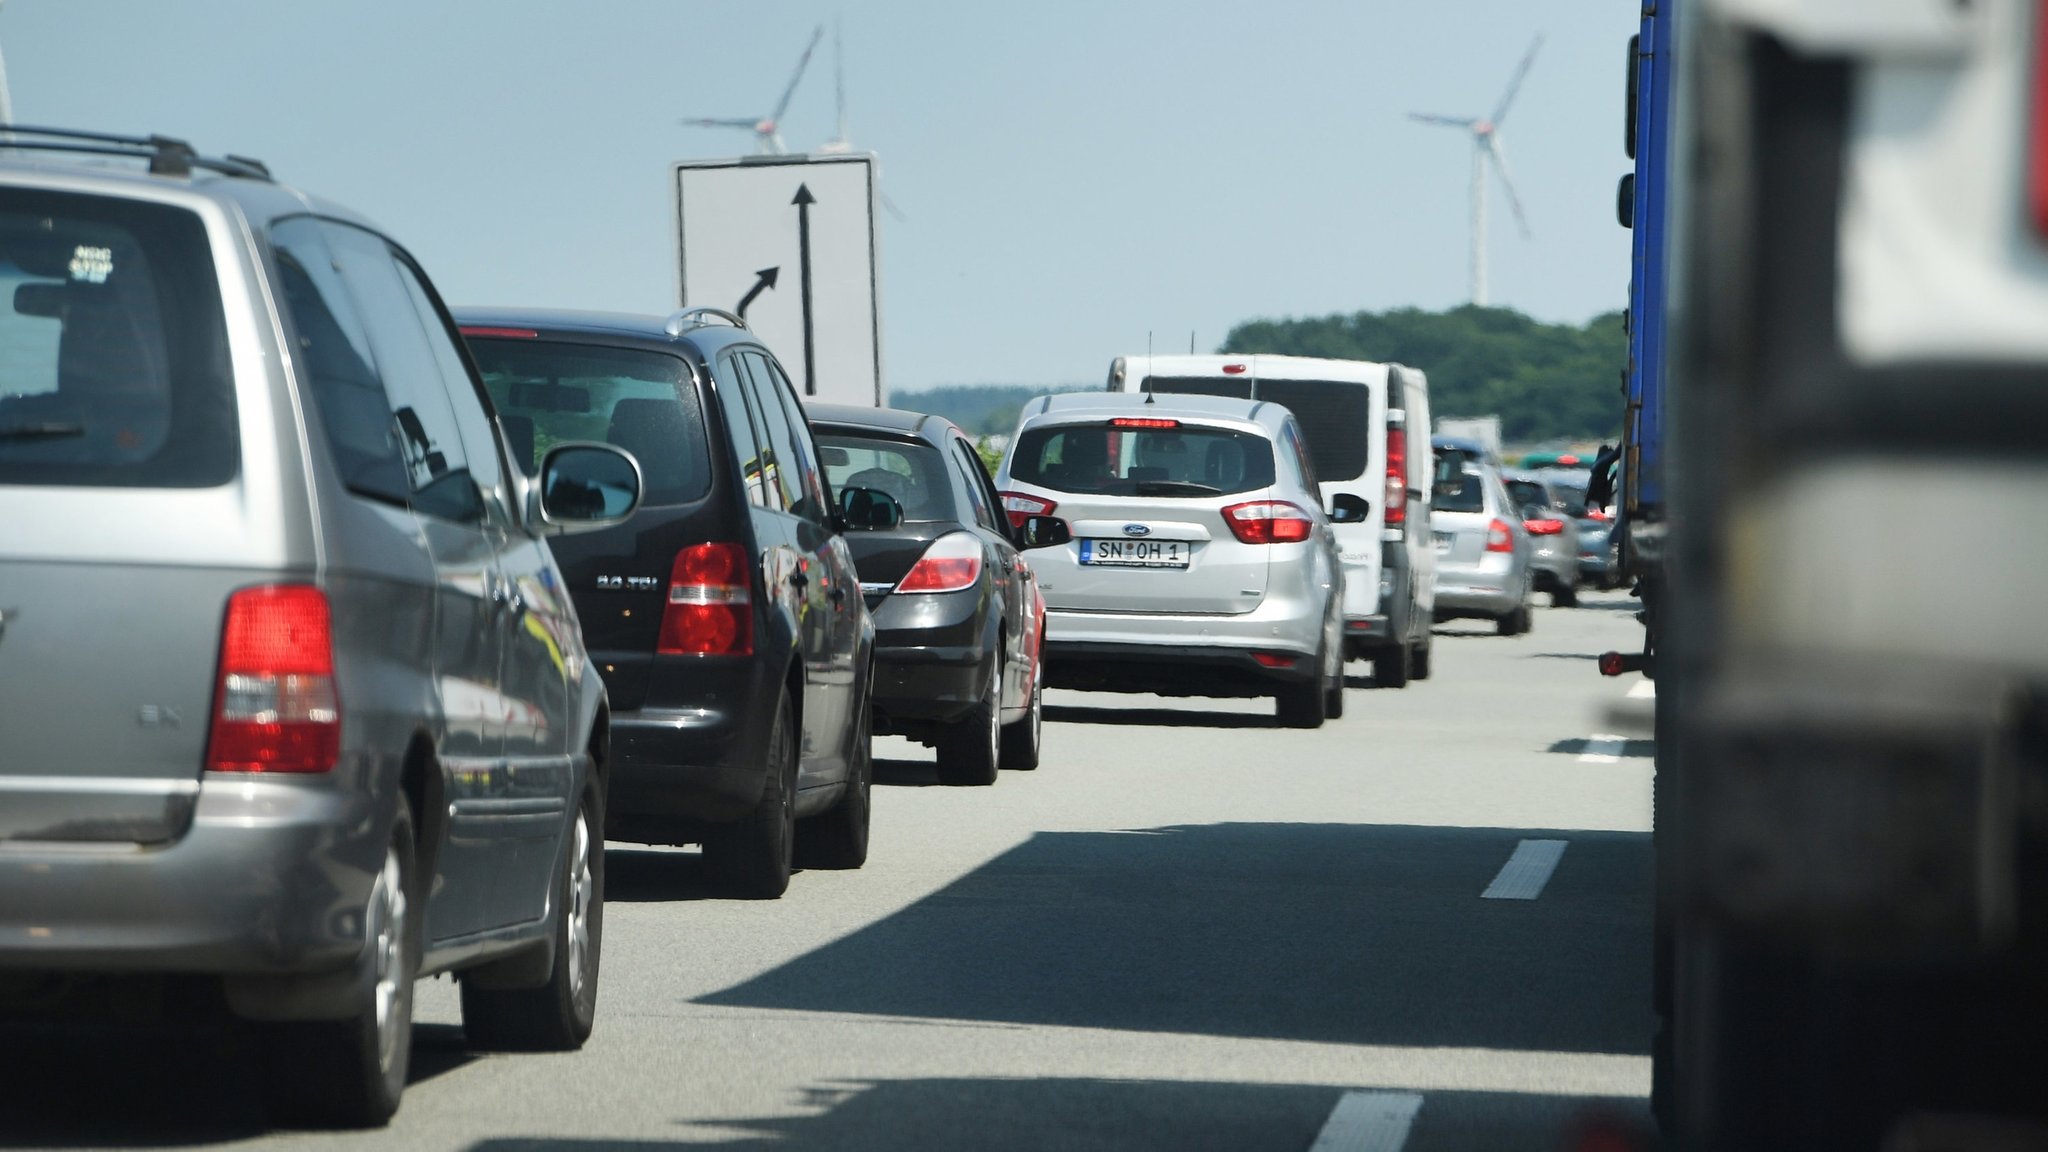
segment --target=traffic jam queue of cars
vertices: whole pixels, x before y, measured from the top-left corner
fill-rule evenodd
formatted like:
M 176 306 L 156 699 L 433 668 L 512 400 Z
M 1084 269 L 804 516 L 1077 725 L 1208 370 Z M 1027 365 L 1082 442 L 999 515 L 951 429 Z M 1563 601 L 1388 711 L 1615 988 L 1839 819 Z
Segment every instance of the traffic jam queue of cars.
M 1426 378 L 1404 366 L 1258 356 L 1118 359 L 1106 392 L 1033 401 L 995 478 L 957 427 L 934 415 L 802 404 L 776 357 L 736 316 L 701 308 L 662 317 L 529 310 L 451 311 L 401 243 L 347 210 L 276 183 L 257 161 L 203 157 L 181 142 L 17 130 L 0 185 L 0 734 L 0 1011 L 64 1013 L 73 996 L 116 979 L 202 978 L 271 1057 L 259 1091 L 279 1122 L 374 1127 L 394 1114 L 407 1079 L 413 991 L 422 976 L 456 976 L 467 1044 L 480 1049 L 575 1049 L 593 1030 L 603 937 L 604 841 L 701 845 L 707 873 L 734 898 L 780 897 L 796 868 L 858 869 L 868 857 L 876 731 L 933 746 L 942 781 L 976 786 L 1039 764 L 1046 687 L 1274 698 L 1280 723 L 1312 728 L 1344 712 L 1346 661 L 1368 660 L 1381 686 L 1430 676 L 1433 620 L 1471 613 L 1526 631 L 1531 590 L 1559 591 L 1516 501 L 1560 496 L 1537 483 L 1511 494 L 1495 459 L 1467 444 L 1430 444 Z

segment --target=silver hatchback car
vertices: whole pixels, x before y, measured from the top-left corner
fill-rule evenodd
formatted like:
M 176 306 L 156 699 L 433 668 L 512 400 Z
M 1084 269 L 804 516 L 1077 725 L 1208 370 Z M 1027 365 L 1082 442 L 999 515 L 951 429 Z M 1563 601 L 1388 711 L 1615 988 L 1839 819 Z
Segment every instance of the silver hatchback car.
M 619 521 L 640 499 L 638 464 L 610 445 L 555 445 L 531 483 L 507 463 L 501 431 L 444 307 L 411 257 L 364 221 L 273 182 L 254 161 L 203 159 L 176 142 L 13 130 L 9 148 L 111 152 L 144 162 L 36 162 L 15 151 L 0 166 L 0 648 L 0 1010 L 65 1005 L 67 994 L 113 978 L 207 977 L 266 1044 L 272 1116 L 302 1122 L 376 1126 L 393 1114 L 406 1081 L 414 981 L 427 973 L 460 971 L 465 1030 L 477 1047 L 572 1048 L 594 1020 L 602 915 L 605 700 L 545 536 Z
M 1028 404 L 996 480 L 1013 523 L 1034 516 L 1053 516 L 1068 523 L 1072 540 L 1031 554 L 1047 608 L 1046 681 L 1056 687 L 1201 696 L 1274 696 L 1284 725 L 1312 728 L 1343 712 L 1341 568 L 1304 439 L 1291 412 L 1271 402 L 1191 395 L 1077 394 L 1041 398 Z
M 1433 483 L 1433 531 L 1438 554 L 1436 620 L 1479 617 L 1495 621 L 1500 636 L 1526 634 L 1532 623 L 1530 601 L 1535 581 L 1530 540 L 1521 513 L 1505 487 L 1498 464 L 1484 447 L 1473 441 L 1440 436 L 1433 439 L 1436 467 Z

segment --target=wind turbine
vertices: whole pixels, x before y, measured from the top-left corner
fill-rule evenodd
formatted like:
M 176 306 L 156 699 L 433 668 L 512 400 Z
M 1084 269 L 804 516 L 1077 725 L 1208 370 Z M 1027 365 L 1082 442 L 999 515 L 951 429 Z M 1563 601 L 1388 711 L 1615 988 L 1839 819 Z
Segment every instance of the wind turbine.
M 780 131 L 780 122 L 804 73 L 813 52 L 823 34 L 823 23 L 817 26 L 773 112 L 767 116 L 759 119 L 737 118 L 687 118 L 680 121 L 685 126 L 745 129 L 755 134 L 758 153 L 779 155 L 787 152 Z
M 1491 116 L 1484 119 L 1412 112 L 1409 118 L 1424 123 L 1469 131 L 1473 144 L 1471 179 L 1472 236 L 1471 271 L 1471 303 L 1482 306 L 1488 304 L 1486 246 L 1487 224 L 1487 167 L 1490 163 L 1498 173 L 1521 234 L 1526 239 L 1530 234 L 1523 208 L 1513 185 L 1499 129 L 1542 43 L 1543 35 L 1539 33 L 1532 41 Z
M 839 25 L 835 19 L 834 40 L 836 126 L 834 137 L 819 146 L 816 153 L 828 155 L 851 153 L 853 146 L 847 135 L 847 125 L 842 41 Z M 883 208 L 900 223 L 907 220 L 904 213 L 877 187 L 877 195 Z
M 11 101 L 11 93 L 8 83 L 5 68 L 4 57 L 0 57 L 0 126 L 13 125 L 14 119 Z M 4 0 L 0 0 L 0 5 L 4 5 Z

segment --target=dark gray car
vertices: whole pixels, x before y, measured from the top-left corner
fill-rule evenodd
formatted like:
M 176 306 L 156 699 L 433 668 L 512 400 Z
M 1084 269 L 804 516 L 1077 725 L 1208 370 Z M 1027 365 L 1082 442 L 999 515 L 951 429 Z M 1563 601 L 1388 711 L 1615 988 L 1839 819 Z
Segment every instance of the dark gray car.
M 532 482 L 507 465 L 501 431 L 430 281 L 402 249 L 359 219 L 272 182 L 253 161 L 207 161 L 168 141 L 87 142 L 146 161 L 149 171 L 15 160 L 0 165 L 0 732 L 0 1008 L 57 1001 L 84 976 L 217 978 L 229 1008 L 264 1038 L 273 1116 L 320 1123 L 381 1124 L 395 1111 L 406 1080 L 414 983 L 423 974 L 460 972 L 465 1029 L 476 1046 L 575 1048 L 591 1031 L 601 937 L 607 708 L 545 535 L 615 522 L 639 501 L 638 465 L 611 446 L 556 445 Z M 77 139 L 29 132 L 30 146 L 75 146 Z

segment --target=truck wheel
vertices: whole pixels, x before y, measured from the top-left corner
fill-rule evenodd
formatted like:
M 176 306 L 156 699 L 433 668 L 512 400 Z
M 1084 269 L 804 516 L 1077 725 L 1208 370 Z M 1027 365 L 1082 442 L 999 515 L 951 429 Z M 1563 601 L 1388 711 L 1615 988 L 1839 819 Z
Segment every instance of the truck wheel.
M 767 751 L 767 779 L 762 796 L 755 809 L 734 825 L 719 829 L 704 845 L 708 865 L 719 883 L 731 895 L 745 899 L 776 899 L 786 892 L 793 864 L 797 754 L 790 700 L 786 689 L 779 697 Z
M 412 1036 L 413 991 L 420 957 L 419 912 L 412 897 L 422 888 L 415 875 L 416 849 L 410 803 L 401 796 L 385 858 L 366 905 L 364 929 L 371 956 L 361 976 L 357 1014 L 346 1020 L 267 1025 L 261 1031 L 269 1111 L 274 1121 L 315 1127 L 370 1128 L 385 1126 L 398 1108 L 406 1082 Z
M 555 896 L 560 910 L 554 934 L 554 962 L 545 984 L 530 989 L 490 989 L 466 979 L 461 984 L 462 1019 L 467 1040 L 474 1049 L 524 1051 L 573 1051 L 583 1046 L 594 1026 L 602 935 L 603 893 L 602 801 L 594 788 L 586 791 L 570 830 Z

